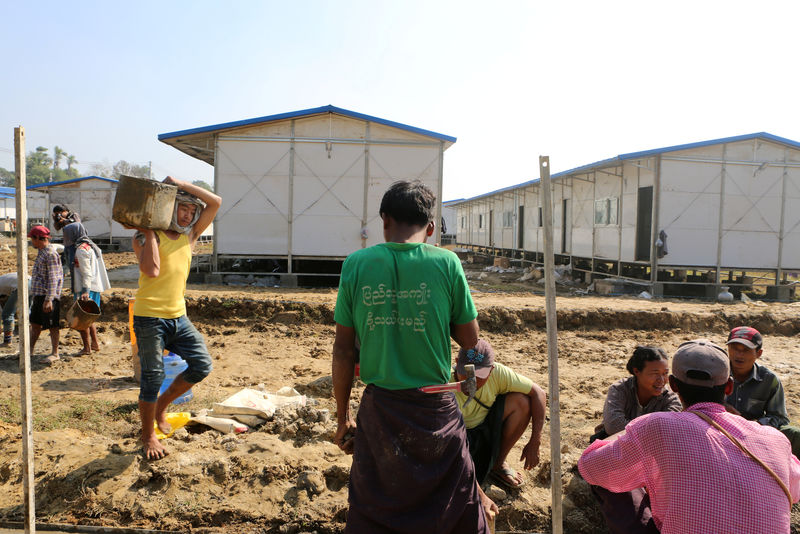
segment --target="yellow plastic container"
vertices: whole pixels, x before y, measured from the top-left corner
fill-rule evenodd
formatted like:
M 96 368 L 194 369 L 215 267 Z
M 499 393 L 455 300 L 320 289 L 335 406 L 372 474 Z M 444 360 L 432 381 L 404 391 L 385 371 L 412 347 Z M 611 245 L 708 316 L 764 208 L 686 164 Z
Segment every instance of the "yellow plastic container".
M 187 412 L 179 412 L 175 413 L 167 413 L 166 416 L 167 422 L 172 426 L 172 431 L 168 434 L 163 434 L 159 429 L 156 422 L 154 421 L 155 432 L 156 436 L 159 440 L 171 437 L 176 430 L 186 425 L 191 418 L 191 413 Z

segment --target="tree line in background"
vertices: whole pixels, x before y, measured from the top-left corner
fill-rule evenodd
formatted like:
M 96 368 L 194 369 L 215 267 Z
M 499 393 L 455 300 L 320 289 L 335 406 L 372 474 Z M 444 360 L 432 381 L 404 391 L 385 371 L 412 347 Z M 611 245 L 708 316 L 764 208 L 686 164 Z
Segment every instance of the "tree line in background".
M 74 166 L 78 163 L 75 156 L 68 153 L 60 147 L 54 146 L 52 158 L 48 148 L 40 146 L 33 151 L 29 152 L 26 161 L 26 173 L 27 183 L 31 185 L 51 181 L 59 181 L 79 177 L 78 171 Z M 4 186 L 14 186 L 15 174 L 13 170 L 8 170 L 0 167 L 0 183 Z M 62 162 L 66 165 L 62 168 Z
M 52 156 L 50 156 L 49 149 L 45 147 L 40 146 L 29 152 L 26 161 L 26 180 L 28 185 L 34 185 L 49 182 L 56 182 L 81 177 L 74 165 L 79 163 L 74 155 L 69 154 L 58 146 L 54 147 Z M 89 175 L 118 179 L 122 175 L 150 178 L 150 165 L 139 165 L 121 160 L 111 166 L 95 163 L 91 165 Z M 15 185 L 15 172 L 0 167 L 0 185 L 11 187 Z M 195 180 L 192 184 L 211 190 L 211 186 L 203 180 Z

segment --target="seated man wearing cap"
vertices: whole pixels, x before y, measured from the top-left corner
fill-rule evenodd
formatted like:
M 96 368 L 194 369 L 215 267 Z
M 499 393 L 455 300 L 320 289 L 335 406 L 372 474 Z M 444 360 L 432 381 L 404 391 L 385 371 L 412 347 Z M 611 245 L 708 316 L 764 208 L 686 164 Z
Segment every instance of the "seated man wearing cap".
M 709 533 L 789 533 L 791 503 L 800 500 L 800 461 L 792 455 L 789 440 L 774 428 L 746 420 L 725 410 L 724 399 L 733 389 L 728 356 L 725 350 L 707 340 L 683 342 L 673 357 L 669 385 L 678 395 L 684 407 L 684 412 L 658 412 L 644 415 L 631 421 L 623 431 L 608 438 L 595 440 L 583 453 L 578 464 L 580 473 L 587 482 L 619 493 L 643 486 L 647 489 L 655 527 L 664 534 Z
M 43 226 L 33 226 L 29 233 L 32 245 L 38 252 L 31 274 L 31 296 L 33 300 L 29 317 L 31 334 L 30 349 L 32 353 L 42 329 L 49 329 L 52 346 L 51 354 L 43 361 L 50 364 L 60 359 L 59 354 L 59 340 L 60 300 L 64 276 L 60 257 L 58 253 L 50 242 L 50 232 L 48 228 Z
M 755 329 L 744 325 L 730 330 L 727 342 L 733 381 L 733 390 L 726 398 L 729 410 L 739 414 L 746 419 L 777 428 L 791 441 L 793 454 L 800 457 L 800 428 L 790 425 L 784 398 L 784 390 L 780 379 L 766 367 L 756 362 L 762 355 L 763 336 Z
M 481 485 L 488 479 L 510 489 L 515 489 L 522 485 L 522 477 L 507 464 L 506 459 L 511 449 L 521 437 L 527 426 L 531 421 L 531 437 L 523 448 L 520 461 L 524 460 L 524 468 L 528 471 L 539 463 L 539 449 L 545 414 L 546 393 L 530 379 L 495 361 L 494 350 L 486 340 L 480 339 L 474 349 L 459 351 L 454 371 L 451 380 L 463 381 L 467 378 L 465 365 L 474 364 L 477 383 L 477 391 L 472 401 L 465 406 L 468 396 L 461 392 L 456 392 L 456 398 L 466 426 L 470 454 L 475 465 L 477 479 Z

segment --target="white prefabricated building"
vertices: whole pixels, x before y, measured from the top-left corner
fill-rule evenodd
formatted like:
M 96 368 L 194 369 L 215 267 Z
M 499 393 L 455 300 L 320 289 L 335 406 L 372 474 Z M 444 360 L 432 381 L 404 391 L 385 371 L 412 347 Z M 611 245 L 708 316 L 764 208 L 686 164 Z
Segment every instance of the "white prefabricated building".
M 272 258 L 286 260 L 284 271 L 276 274 L 291 274 L 303 269 L 296 260 L 341 260 L 357 249 L 383 242 L 382 223 L 378 213 L 381 199 L 389 185 L 398 180 L 421 180 L 441 198 L 444 151 L 457 140 L 453 137 L 332 106 L 316 108 L 161 134 L 159 140 L 214 166 L 214 188 L 224 200 L 215 220 L 213 271 L 222 274 L 228 272 L 231 259 Z M 436 220 L 442 216 L 439 204 Z
M 624 154 L 553 175 L 554 251 L 562 259 L 589 272 L 648 279 L 654 283 L 687 270 L 706 269 L 715 273 L 713 282 L 720 284 L 724 271 L 773 271 L 776 283 L 800 270 L 800 143 L 763 132 Z M 514 257 L 537 259 L 544 249 L 539 179 L 467 199 L 456 204 L 458 213 L 457 243 L 467 246 L 477 246 Z
M 61 232 L 55 230 L 51 215 L 52 206 L 56 204 L 65 204 L 80 215 L 81 221 L 91 239 L 102 245 L 115 243 L 127 245 L 135 231 L 126 229 L 111 218 L 114 198 L 118 184 L 118 180 L 97 176 L 88 176 L 61 181 L 36 184 L 28 187 L 28 218 L 43 222 L 49 227 L 54 236 L 60 236 Z
M 4 187 L 0 186 L 0 231 L 11 231 L 11 226 L 10 221 L 16 218 L 16 204 L 15 199 L 16 191 L 14 187 Z

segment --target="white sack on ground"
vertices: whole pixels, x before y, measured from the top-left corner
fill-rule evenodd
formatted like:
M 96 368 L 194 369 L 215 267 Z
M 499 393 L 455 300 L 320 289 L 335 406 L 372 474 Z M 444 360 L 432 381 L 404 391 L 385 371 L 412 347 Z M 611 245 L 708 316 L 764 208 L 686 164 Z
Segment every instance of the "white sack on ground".
M 306 406 L 306 397 L 290 387 L 283 387 L 275 394 L 245 388 L 220 403 L 214 403 L 213 410 L 215 414 L 224 414 L 229 416 L 237 414 L 255 415 L 265 419 L 270 419 L 278 408 L 293 406 Z

